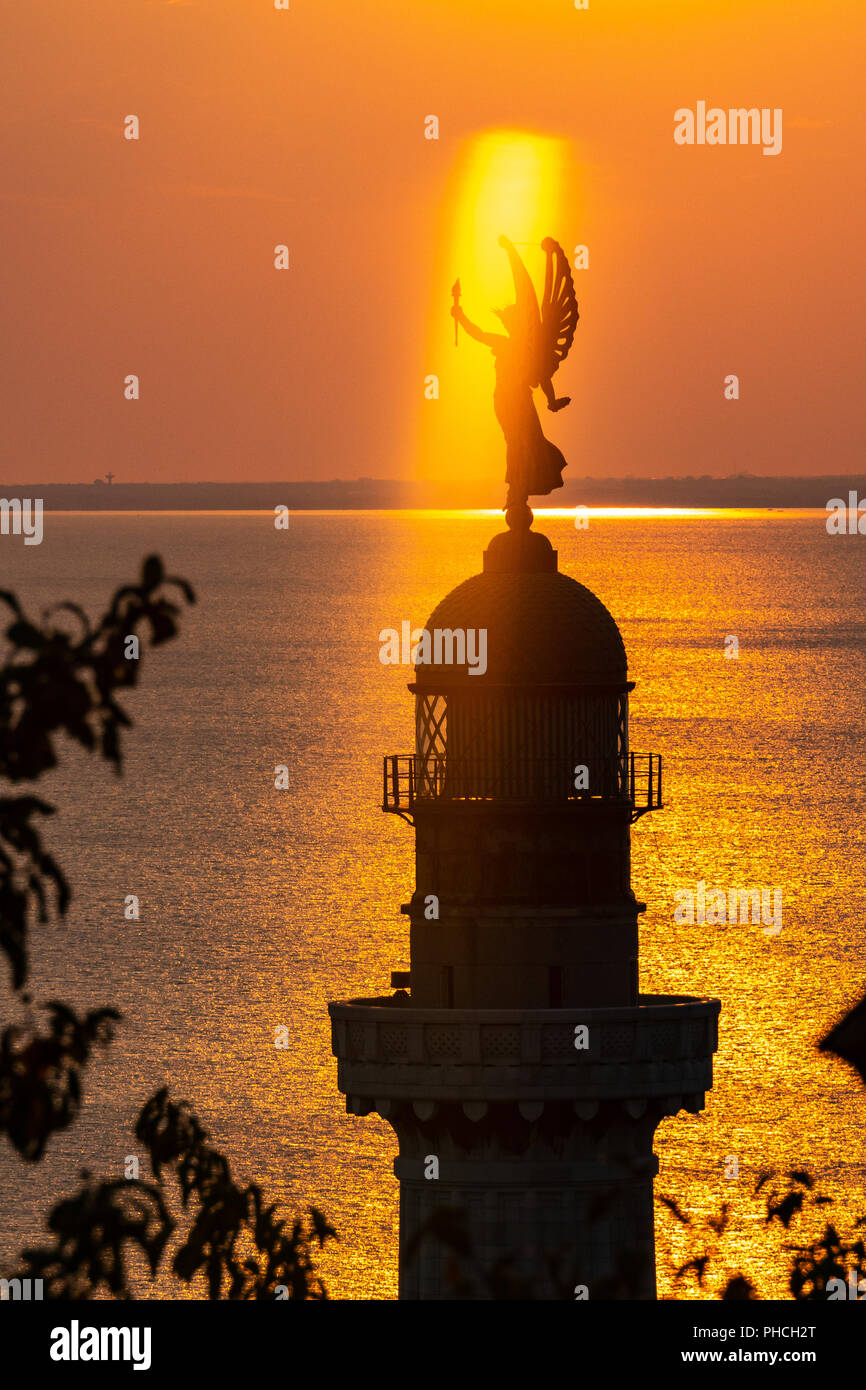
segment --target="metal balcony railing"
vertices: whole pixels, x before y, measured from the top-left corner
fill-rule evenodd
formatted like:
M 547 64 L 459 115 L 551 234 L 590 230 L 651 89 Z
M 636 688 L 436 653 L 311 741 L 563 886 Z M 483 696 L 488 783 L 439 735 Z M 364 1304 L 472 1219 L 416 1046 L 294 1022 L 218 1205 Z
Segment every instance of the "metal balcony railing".
M 632 822 L 648 812 L 662 807 L 662 755 L 631 753 L 624 757 L 588 760 L 588 788 L 581 790 L 575 787 L 574 766 L 562 759 L 506 759 L 448 758 L 437 753 L 424 758 L 411 754 L 387 755 L 383 767 L 383 810 L 411 818 L 418 803 L 465 802 L 499 802 L 505 804 L 547 805 L 562 802 L 620 801 L 630 803 Z

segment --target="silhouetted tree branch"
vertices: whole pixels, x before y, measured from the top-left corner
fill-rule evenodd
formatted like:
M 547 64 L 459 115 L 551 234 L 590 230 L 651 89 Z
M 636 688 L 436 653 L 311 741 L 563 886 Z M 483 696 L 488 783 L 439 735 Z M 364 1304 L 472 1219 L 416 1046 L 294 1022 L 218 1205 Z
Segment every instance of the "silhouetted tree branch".
M 165 1087 L 147 1101 L 138 1118 L 135 1135 L 147 1150 L 155 1181 L 150 1183 L 136 1179 L 96 1182 L 86 1173 L 79 1193 L 53 1207 L 46 1224 L 55 1237 L 53 1244 L 24 1250 L 13 1278 L 43 1278 L 45 1298 L 89 1299 L 103 1294 L 126 1300 L 133 1297 L 128 1262 L 129 1246 L 142 1252 L 154 1278 L 172 1235 L 182 1222 L 172 1214 L 165 1185 L 166 1171 L 176 1179 L 181 1210 L 190 1216 L 189 1228 L 173 1257 L 172 1272 L 186 1284 L 203 1275 L 209 1299 L 328 1299 L 326 1290 L 314 1267 L 313 1252 L 337 1234 L 315 1207 L 309 1208 L 309 1219 L 279 1220 L 275 1205 L 266 1206 L 261 1188 L 254 1183 L 242 1188 L 234 1182 L 227 1159 L 208 1144 L 208 1135 L 187 1103 L 172 1102 Z
M 15 594 L 0 590 L 0 602 L 11 611 L 12 621 L 4 633 L 7 645 L 0 670 L 0 776 L 11 782 L 35 781 L 57 765 L 56 740 L 61 733 L 111 762 L 119 773 L 122 765 L 120 730 L 131 722 L 115 698 L 118 691 L 137 684 L 141 661 L 126 657 L 127 642 L 144 626 L 154 647 L 176 635 L 179 609 L 170 592 L 176 589 L 190 604 L 196 600 L 187 581 L 165 575 L 161 559 L 152 555 L 143 562 L 140 584 L 121 587 L 95 627 L 78 605 L 65 601 L 46 611 L 38 623 L 27 616 Z M 107 1045 L 119 1015 L 114 1009 L 98 1009 L 81 1018 L 68 1006 L 57 1001 L 48 1004 L 48 1035 L 10 1024 L 0 1035 L 0 1129 L 27 1161 L 39 1160 L 52 1133 L 72 1123 L 80 1105 L 81 1073 L 94 1044 Z M 54 814 L 56 808 L 34 795 L 0 797 L 0 948 L 9 959 L 12 988 L 21 996 L 28 975 L 27 932 L 33 911 L 41 922 L 66 915 L 72 895 L 60 865 L 43 845 L 37 819 Z
M 723 1203 L 719 1214 L 698 1223 L 680 1210 L 674 1201 L 659 1193 L 657 1200 L 669 1209 L 690 1232 L 689 1259 L 678 1265 L 672 1265 L 675 1287 L 692 1275 L 703 1290 L 710 1272 L 717 1276 L 720 1263 L 726 1281 L 718 1295 L 722 1300 L 759 1298 L 755 1285 L 740 1271 L 733 1273 L 723 1268 L 722 1238 L 730 1225 L 731 1203 Z M 832 1224 L 827 1224 L 822 1236 L 801 1245 L 787 1244 L 783 1248 L 795 1255 L 789 1270 L 789 1288 L 794 1299 L 827 1298 L 826 1285 L 830 1278 L 845 1278 L 857 1259 L 864 1260 L 864 1245 L 862 1239 L 843 1240 Z M 754 1194 L 764 1193 L 765 1213 L 764 1226 L 771 1227 L 777 1222 L 787 1231 L 795 1220 L 813 1209 L 821 1210 L 833 1204 L 834 1198 L 815 1191 L 815 1180 L 806 1169 L 794 1169 L 783 1175 L 770 1168 L 759 1171 L 754 1186 Z M 866 1223 L 866 1217 L 855 1220 L 855 1228 Z
M 113 1037 L 113 1024 L 122 1017 L 114 1008 L 105 1008 L 92 1011 L 81 1017 L 60 1001 L 52 1001 L 45 1006 L 49 1016 L 48 1035 L 34 1034 L 28 1037 L 20 1027 L 7 1027 L 0 1038 L 0 1132 L 5 1132 L 15 1148 L 25 1160 L 35 1162 L 41 1158 L 51 1134 L 70 1125 L 78 1113 L 81 1097 L 80 1070 L 87 1062 L 94 1044 L 106 1045 Z

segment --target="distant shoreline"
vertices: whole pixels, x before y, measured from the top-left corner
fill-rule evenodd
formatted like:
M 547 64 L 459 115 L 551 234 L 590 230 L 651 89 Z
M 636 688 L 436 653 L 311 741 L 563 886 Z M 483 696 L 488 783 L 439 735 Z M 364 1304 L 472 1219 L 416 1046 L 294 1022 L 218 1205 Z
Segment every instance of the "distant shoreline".
M 101 482 L 88 484 L 0 483 L 0 498 L 42 498 L 44 511 L 109 512 L 271 511 L 280 504 L 296 512 L 307 511 L 502 510 L 505 486 L 460 482 L 402 482 L 391 480 L 360 479 L 324 482 L 148 483 Z M 530 499 L 540 511 L 546 508 L 603 507 L 823 510 L 833 497 L 847 501 L 850 491 L 866 500 L 865 474 L 809 477 L 767 477 L 743 475 L 722 478 L 698 477 L 646 479 L 589 477 L 568 479 L 562 489 L 543 498 Z

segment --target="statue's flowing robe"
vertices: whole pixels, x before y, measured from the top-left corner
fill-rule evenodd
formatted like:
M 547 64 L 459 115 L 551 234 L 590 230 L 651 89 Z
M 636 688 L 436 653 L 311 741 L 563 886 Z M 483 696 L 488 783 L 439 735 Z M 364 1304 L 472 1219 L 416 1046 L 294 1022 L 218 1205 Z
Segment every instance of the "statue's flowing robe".
M 533 400 L 525 353 L 512 339 L 505 339 L 494 349 L 496 363 L 495 412 L 506 441 L 506 482 L 516 495 L 522 497 L 547 494 L 563 485 L 562 472 L 567 464 L 562 452 L 544 436 Z

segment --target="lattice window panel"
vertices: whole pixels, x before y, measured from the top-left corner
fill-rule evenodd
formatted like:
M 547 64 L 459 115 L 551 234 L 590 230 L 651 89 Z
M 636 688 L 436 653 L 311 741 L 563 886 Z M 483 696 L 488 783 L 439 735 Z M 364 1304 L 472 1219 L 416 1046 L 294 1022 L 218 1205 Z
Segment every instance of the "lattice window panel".
M 654 1024 L 650 1029 L 650 1048 L 653 1056 L 663 1056 L 678 1055 L 678 1046 L 680 1033 L 678 1024 L 674 1022 Z
M 519 1029 L 514 1026 L 500 1026 L 488 1025 L 481 1028 L 481 1041 L 482 1055 L 485 1059 L 506 1060 L 519 1060 L 520 1052 L 520 1036 Z
M 416 750 L 419 758 L 424 759 L 434 756 L 445 756 L 447 740 L 447 705 L 446 696 L 439 694 L 417 694 L 416 699 Z
M 348 1030 L 348 1039 L 350 1055 L 356 1058 L 360 1058 L 364 1056 L 366 1051 L 366 1025 L 359 1023 L 350 1023 Z
M 575 1037 L 573 1028 L 557 1027 L 545 1027 L 542 1034 L 542 1056 L 546 1058 L 561 1058 L 570 1057 L 575 1052 L 574 1043 Z
M 459 1059 L 462 1054 L 462 1042 L 460 1030 L 456 1027 L 432 1026 L 426 1030 L 426 1048 L 429 1056 L 433 1058 Z
M 405 1057 L 408 1053 L 408 1030 L 406 1026 L 392 1025 L 384 1025 L 380 1031 L 380 1048 L 383 1055 L 390 1058 Z
M 618 754 L 623 763 L 627 760 L 629 748 L 628 741 L 628 695 L 626 691 L 618 696 L 617 732 Z
M 630 1057 L 633 1051 L 635 1039 L 635 1033 L 634 1026 L 629 1024 L 618 1025 L 610 1024 L 602 1027 L 602 1052 L 605 1057 Z

